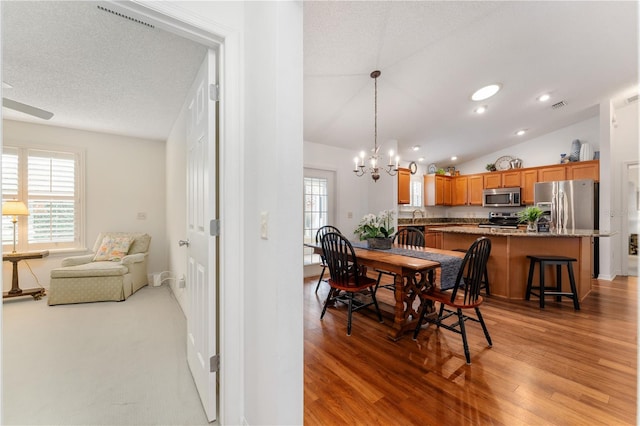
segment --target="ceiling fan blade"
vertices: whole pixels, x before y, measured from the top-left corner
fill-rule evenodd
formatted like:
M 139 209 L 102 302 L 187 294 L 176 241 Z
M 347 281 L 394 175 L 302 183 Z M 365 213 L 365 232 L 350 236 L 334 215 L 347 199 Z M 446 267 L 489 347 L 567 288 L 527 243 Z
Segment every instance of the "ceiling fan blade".
M 48 120 L 52 118 L 54 114 L 48 111 L 9 99 L 3 97 L 3 106 L 30 115 L 46 120 Z

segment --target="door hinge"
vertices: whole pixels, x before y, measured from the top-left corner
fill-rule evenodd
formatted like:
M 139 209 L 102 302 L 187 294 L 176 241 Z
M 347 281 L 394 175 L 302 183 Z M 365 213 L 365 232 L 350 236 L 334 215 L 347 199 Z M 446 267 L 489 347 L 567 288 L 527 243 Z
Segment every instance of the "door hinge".
M 220 367 L 220 358 L 219 354 L 217 355 L 215 355 L 210 358 L 210 372 L 218 372 Z
M 218 84 L 210 84 L 210 91 L 209 89 L 210 100 L 217 102 L 219 101 L 219 88 Z
M 218 219 L 214 219 L 210 221 L 210 235 L 213 236 L 219 236 L 220 234 L 220 220 Z

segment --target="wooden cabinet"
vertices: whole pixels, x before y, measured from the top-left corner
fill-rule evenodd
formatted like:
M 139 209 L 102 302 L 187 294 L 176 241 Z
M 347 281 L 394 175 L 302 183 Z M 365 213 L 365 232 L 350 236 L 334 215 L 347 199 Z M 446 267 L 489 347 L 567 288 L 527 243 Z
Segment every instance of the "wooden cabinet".
M 488 174 L 483 174 L 483 189 L 489 189 L 504 188 L 521 187 L 521 173 L 520 168 L 516 170 L 512 170 L 500 172 L 492 172 Z
M 452 205 L 455 206 L 466 205 L 468 198 L 468 178 L 465 176 L 461 176 L 454 178 L 453 182 L 452 197 Z
M 529 205 L 534 204 L 534 183 L 562 180 L 591 179 L 599 182 L 599 160 L 593 160 L 521 169 L 515 169 L 471 175 L 451 177 L 439 175 L 425 175 L 424 194 L 425 206 L 434 206 L 438 205 L 449 206 L 482 205 L 483 189 L 508 188 L 521 188 L 521 203 Z
M 410 170 L 405 168 L 399 168 L 397 173 L 398 179 L 397 181 L 398 185 L 398 194 L 397 199 L 398 204 L 411 204 L 410 189 L 410 176 L 411 178 Z
M 463 205 L 475 205 L 482 206 L 482 196 L 484 181 L 484 175 L 470 175 L 468 176 L 458 176 L 452 179 L 452 205 L 456 206 Z
M 468 177 L 468 204 L 471 205 L 481 206 L 483 202 L 483 175 L 472 175 Z
M 502 187 L 509 188 L 517 187 L 521 187 L 521 179 L 522 173 L 520 169 L 506 171 L 501 173 L 502 179 L 501 178 Z
M 544 167 L 538 169 L 538 182 L 546 182 L 553 181 L 566 180 L 566 171 L 567 167 L 564 165 L 560 165 L 556 166 Z
M 434 231 L 427 231 L 425 234 L 425 247 L 429 247 L 434 248 L 441 249 L 442 245 L 442 232 Z
M 521 191 L 521 200 L 522 204 L 534 204 L 534 186 L 538 179 L 538 170 L 523 170 L 521 173 L 522 190 Z
M 500 188 L 502 183 L 501 177 L 501 173 L 494 172 L 489 174 L 485 174 L 483 177 L 483 188 L 486 189 L 491 189 Z
M 567 179 L 573 180 L 584 179 L 592 179 L 595 181 L 599 181 L 599 160 L 593 160 L 591 161 L 583 161 L 579 162 L 569 163 L 567 169 Z
M 451 205 L 452 203 L 451 177 L 440 175 L 429 174 L 424 176 L 424 206 L 444 206 Z

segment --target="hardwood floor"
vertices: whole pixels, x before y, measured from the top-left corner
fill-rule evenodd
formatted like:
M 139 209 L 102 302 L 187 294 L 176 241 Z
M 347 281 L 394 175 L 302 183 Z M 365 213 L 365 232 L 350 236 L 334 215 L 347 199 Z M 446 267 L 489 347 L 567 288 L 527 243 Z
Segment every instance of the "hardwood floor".
M 395 343 L 386 337 L 391 318 L 380 324 L 372 313 L 354 313 L 352 337 L 346 336 L 346 307 L 329 308 L 323 320 L 318 319 L 329 287 L 326 283 L 321 284 L 318 294 L 314 294 L 317 277 L 305 279 L 304 378 L 304 420 L 306 425 L 424 425 L 495 424 L 608 425 L 637 424 L 637 277 L 620 277 L 612 282 L 594 280 L 594 290 L 581 304 L 581 311 L 575 311 L 569 298 L 559 304 L 549 298 L 544 310 L 539 309 L 537 301 L 508 302 L 495 298 L 487 298 L 481 309 L 493 341 L 493 348 L 488 348 L 479 324 L 467 322 L 472 365 L 466 365 L 460 335 L 425 325 L 415 342 L 409 333 Z M 389 299 L 391 292 L 379 290 L 379 299 Z

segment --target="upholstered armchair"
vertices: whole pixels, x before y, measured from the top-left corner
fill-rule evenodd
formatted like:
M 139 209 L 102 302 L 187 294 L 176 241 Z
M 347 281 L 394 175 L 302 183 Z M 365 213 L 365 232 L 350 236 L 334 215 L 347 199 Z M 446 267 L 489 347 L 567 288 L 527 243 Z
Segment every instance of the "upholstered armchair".
M 48 300 L 49 305 L 106 301 L 123 301 L 142 287 L 148 284 L 147 271 L 148 252 L 151 238 L 147 233 L 105 232 L 98 235 L 91 254 L 68 257 L 62 260 L 61 267 L 52 270 Z

